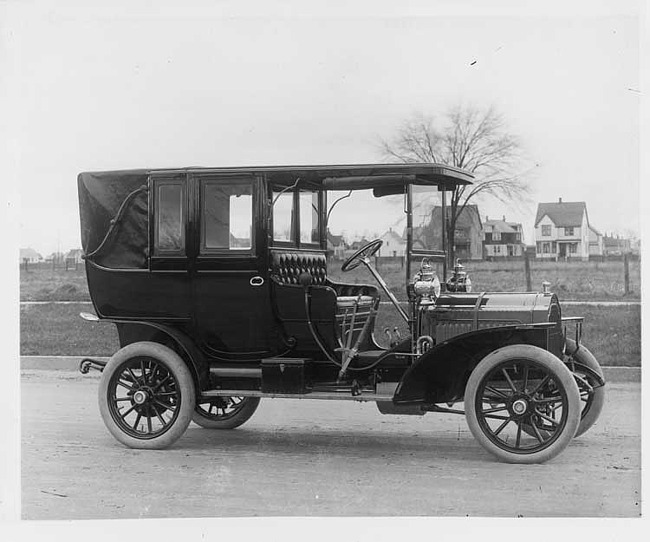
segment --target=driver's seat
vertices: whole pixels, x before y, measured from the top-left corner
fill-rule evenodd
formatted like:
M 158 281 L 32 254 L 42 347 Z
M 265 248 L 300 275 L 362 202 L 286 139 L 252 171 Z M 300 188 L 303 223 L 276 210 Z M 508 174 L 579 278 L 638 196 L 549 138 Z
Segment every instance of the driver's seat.
M 306 320 L 303 298 L 303 288 L 298 281 L 301 273 L 309 273 L 312 279 L 312 319 L 332 349 L 340 348 L 349 342 L 354 345 L 362 331 L 366 330 L 358 345 L 360 350 L 377 348 L 372 340 L 375 314 L 380 298 L 378 289 L 371 285 L 338 283 L 331 281 L 327 275 L 327 263 L 325 255 L 320 252 L 301 252 L 278 249 L 272 251 L 271 272 L 272 283 L 276 289 L 275 302 L 278 315 L 288 333 L 299 338 L 308 334 L 304 324 L 298 322 Z M 326 320 L 330 320 L 330 326 L 325 325 Z M 329 326 L 330 332 L 325 331 Z

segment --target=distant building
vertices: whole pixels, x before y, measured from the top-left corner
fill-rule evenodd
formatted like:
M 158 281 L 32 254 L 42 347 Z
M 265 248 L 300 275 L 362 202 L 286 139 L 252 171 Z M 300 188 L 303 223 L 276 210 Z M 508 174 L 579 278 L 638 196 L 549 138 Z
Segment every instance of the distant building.
M 45 258 L 45 261 L 49 263 L 62 264 L 65 260 L 65 255 L 61 252 L 53 252 Z
M 604 256 L 604 250 L 603 235 L 597 230 L 593 226 L 589 225 L 589 256 Z
M 71 249 L 66 255 L 65 257 L 66 261 L 70 261 L 75 263 L 76 264 L 81 264 L 83 261 L 82 257 L 83 255 L 83 250 L 81 249 Z
M 37 252 L 31 248 L 19 248 L 19 263 L 37 263 L 43 261 L 43 257 Z
M 524 254 L 525 246 L 523 242 L 523 229 L 521 223 L 507 222 L 504 215 L 502 220 L 490 220 L 488 216 L 483 224 L 483 244 L 486 259 L 490 260 L 495 259 L 513 257 L 522 257 Z
M 456 258 L 463 260 L 483 260 L 483 227 L 477 205 L 467 205 L 458 216 L 456 223 L 454 239 Z M 438 250 L 442 250 L 442 209 L 439 205 L 433 208 L 431 221 L 424 228 L 414 228 L 414 245 L 417 249 L 416 242 L 424 248 Z M 450 212 L 447 208 L 447 217 Z
M 605 256 L 620 256 L 626 253 L 632 252 L 631 240 L 617 235 L 615 237 L 612 233 L 611 237 L 606 235 L 603 238 L 603 250 Z
M 327 250 L 329 254 L 333 257 L 337 259 L 343 259 L 345 256 L 345 252 L 347 248 L 343 235 L 335 235 L 331 233 L 328 228 L 327 233 Z
M 585 202 L 563 202 L 561 197 L 558 202 L 548 203 L 539 203 L 535 220 L 536 256 L 539 259 L 561 260 L 572 259 L 588 260 L 589 254 L 589 224 L 586 206 Z
M 404 257 L 406 250 L 406 240 L 391 228 L 381 236 L 383 244 L 377 253 L 377 256 L 384 257 Z

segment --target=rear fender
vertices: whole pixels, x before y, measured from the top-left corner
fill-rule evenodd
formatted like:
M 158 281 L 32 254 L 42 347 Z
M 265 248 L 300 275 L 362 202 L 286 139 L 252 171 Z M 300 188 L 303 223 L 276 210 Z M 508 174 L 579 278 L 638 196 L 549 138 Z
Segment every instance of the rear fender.
M 202 354 L 187 335 L 178 329 L 161 323 L 147 322 L 127 322 L 113 321 L 117 327 L 121 347 L 140 341 L 151 341 L 166 345 L 178 353 L 186 362 L 193 376 L 197 391 L 206 389 L 209 384 L 209 366 Z
M 435 346 L 422 355 L 403 375 L 393 398 L 394 404 L 422 403 L 430 404 L 454 402 L 462 400 L 467 382 L 471 373 L 478 363 L 488 354 L 502 347 L 515 344 L 528 344 L 548 350 L 548 329 L 544 327 L 522 326 L 509 326 L 507 327 L 483 329 L 459 335 Z

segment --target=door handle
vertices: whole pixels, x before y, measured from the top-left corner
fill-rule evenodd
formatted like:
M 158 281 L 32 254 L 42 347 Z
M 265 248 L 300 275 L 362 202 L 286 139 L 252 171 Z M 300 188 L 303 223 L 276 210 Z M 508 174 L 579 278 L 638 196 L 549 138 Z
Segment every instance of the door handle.
M 251 278 L 249 282 L 251 286 L 261 286 L 264 284 L 264 280 L 263 277 L 259 276 L 255 276 Z

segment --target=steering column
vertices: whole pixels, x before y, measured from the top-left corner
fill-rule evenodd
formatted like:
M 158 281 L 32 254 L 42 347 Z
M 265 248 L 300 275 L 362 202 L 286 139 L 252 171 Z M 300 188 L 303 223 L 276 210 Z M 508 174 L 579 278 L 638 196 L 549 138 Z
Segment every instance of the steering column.
M 392 293 L 379 273 L 374 267 L 371 262 L 370 257 L 376 253 L 384 243 L 381 239 L 375 239 L 362 247 L 349 257 L 342 265 L 341 270 L 347 272 L 358 267 L 361 263 L 365 265 L 387 295 L 401 316 L 408 325 L 410 322 L 409 317 L 401 307 L 398 300 Z

